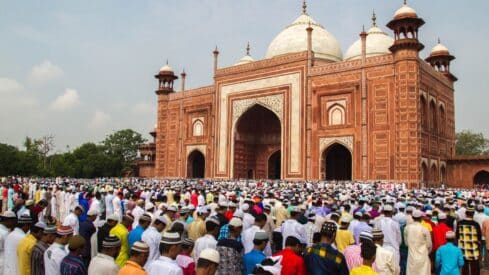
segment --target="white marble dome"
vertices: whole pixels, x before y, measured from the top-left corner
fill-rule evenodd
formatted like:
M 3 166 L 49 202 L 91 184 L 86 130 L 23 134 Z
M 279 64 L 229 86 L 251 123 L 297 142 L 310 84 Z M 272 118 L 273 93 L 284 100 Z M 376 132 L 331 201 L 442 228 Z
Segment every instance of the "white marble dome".
M 167 64 L 166 64 L 162 67 L 161 67 L 159 71 L 162 72 L 172 72 L 172 73 L 174 72 L 172 68 Z
M 438 44 L 432 48 L 431 53 L 432 54 L 443 53 L 447 53 L 448 55 L 449 51 L 448 48 L 439 42 L 438 43 Z
M 269 46 L 266 55 L 266 59 L 285 54 L 299 52 L 307 50 L 307 33 L 306 29 L 310 23 L 313 29 L 312 36 L 312 49 L 316 58 L 326 59 L 332 61 L 342 61 L 342 54 L 340 45 L 337 39 L 319 24 L 314 21 L 311 17 L 304 13 L 297 18 L 294 22 L 287 27 L 275 37 Z
M 366 44 L 366 57 L 369 57 L 378 55 L 382 55 L 391 53 L 389 49 L 394 43 L 394 39 L 388 35 L 379 28 L 374 26 L 369 29 L 367 33 Z M 345 61 L 359 59 L 361 58 L 362 49 L 361 46 L 361 39 L 357 39 L 348 49 L 345 54 L 344 59 Z
M 403 17 L 409 15 L 416 17 L 417 17 L 417 14 L 415 10 L 406 4 L 405 4 L 395 12 L 394 17 L 395 18 Z

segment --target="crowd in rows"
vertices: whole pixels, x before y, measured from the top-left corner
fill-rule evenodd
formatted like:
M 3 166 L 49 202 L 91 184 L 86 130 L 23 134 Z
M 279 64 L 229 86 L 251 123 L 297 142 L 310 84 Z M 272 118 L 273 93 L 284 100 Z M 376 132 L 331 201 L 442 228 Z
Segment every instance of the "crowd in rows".
M 225 181 L 208 180 L 116 179 L 46 179 L 10 177 L 1 179 L 0 200 L 2 211 L 0 218 L 0 274 L 41 275 L 71 274 L 110 275 L 275 274 L 297 275 L 310 274 L 383 274 L 480 274 L 481 265 L 487 263 L 489 244 L 484 241 L 489 235 L 489 194 L 481 190 L 441 189 L 407 189 L 405 184 L 346 182 Z

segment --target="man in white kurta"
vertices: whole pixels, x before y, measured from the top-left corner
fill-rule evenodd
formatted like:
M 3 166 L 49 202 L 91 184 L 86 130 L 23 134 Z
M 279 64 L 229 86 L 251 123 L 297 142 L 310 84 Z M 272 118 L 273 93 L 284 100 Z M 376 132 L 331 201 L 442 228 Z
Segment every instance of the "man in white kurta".
M 399 265 L 400 259 L 400 246 L 402 239 L 401 235 L 400 226 L 397 221 L 393 220 L 392 215 L 393 207 L 390 205 L 385 205 L 383 209 L 384 215 L 375 220 L 375 227 L 381 229 L 384 237 L 383 247 L 391 250 L 394 254 L 394 259 L 398 266 Z
M 294 207 L 291 212 L 291 218 L 286 220 L 281 226 L 281 230 L 283 238 L 283 247 L 285 247 L 285 240 L 286 240 L 288 236 L 296 236 L 300 237 L 301 240 L 307 240 L 307 234 L 304 225 L 300 224 L 297 220 L 301 215 L 301 210 L 296 207 Z
M 5 242 L 10 232 L 9 228 L 5 225 L 9 222 L 15 223 L 17 221 L 15 220 L 16 216 L 15 213 L 11 211 L 5 211 L 1 217 L 2 221 L 0 224 L 0 275 L 3 275 L 4 267 L 4 262 Z
M 146 270 L 148 275 L 183 275 L 182 268 L 177 264 L 175 260 L 177 256 L 180 252 L 181 237 L 178 233 L 174 233 L 164 232 L 161 238 L 161 243 L 165 245 L 168 249 L 168 251 L 164 251 L 158 259 L 150 263 Z
M 121 200 L 115 191 L 114 194 L 112 201 L 113 211 L 114 211 L 113 213 L 118 215 L 120 221 L 121 220 L 122 220 L 123 213 L 122 209 Z
M 420 210 L 416 210 L 412 212 L 414 221 L 406 226 L 404 232 L 406 244 L 408 247 L 408 254 L 406 274 L 409 275 L 431 275 L 431 267 L 430 263 L 429 254 L 432 248 L 432 244 L 430 232 L 425 227 L 420 224 L 421 216 L 422 215 Z
M 72 228 L 68 226 L 60 226 L 57 230 L 57 235 L 60 236 L 56 238 L 55 242 L 50 245 L 44 254 L 44 262 L 45 274 L 54 275 L 60 275 L 60 266 L 63 259 L 65 257 L 68 255 L 68 251 L 66 248 L 67 243 L 73 234 Z
M 23 229 L 19 227 L 15 227 L 13 231 L 8 234 L 5 241 L 4 260 L 4 275 L 8 275 L 19 274 L 18 267 L 17 251 L 17 247 L 19 243 L 26 235 L 28 227 Z
M 68 226 L 72 227 L 73 231 L 74 231 L 74 235 L 77 235 L 79 232 L 79 217 L 82 213 L 84 211 L 82 206 L 78 205 L 79 206 L 76 206 L 74 210 L 67 216 L 66 217 L 63 222 L 63 226 Z
M 255 222 L 256 223 L 249 228 L 243 231 L 241 235 L 242 239 L 241 239 L 244 249 L 244 254 L 245 254 L 251 251 L 254 247 L 253 241 L 256 232 L 262 230 L 262 229 L 266 222 L 266 216 L 261 215 L 257 215 Z M 266 256 L 271 256 L 272 254 L 270 243 L 271 242 L 268 242 L 263 252 Z
M 144 208 L 143 210 L 144 204 L 144 200 L 140 200 L 142 199 L 138 200 L 136 205 L 132 211 L 131 212 L 134 218 L 134 222 L 133 223 L 132 228 L 136 228 L 139 223 L 139 219 L 144 213 Z
M 150 251 L 149 250 L 149 255 L 144 268 L 147 269 L 150 263 L 158 259 L 160 255 L 159 251 L 159 247 L 162 236 L 161 233 L 165 227 L 167 222 L 164 218 L 160 216 L 161 217 L 157 217 L 152 226 L 148 227 L 143 233 L 141 237 L 141 240 L 146 243 L 149 247 Z

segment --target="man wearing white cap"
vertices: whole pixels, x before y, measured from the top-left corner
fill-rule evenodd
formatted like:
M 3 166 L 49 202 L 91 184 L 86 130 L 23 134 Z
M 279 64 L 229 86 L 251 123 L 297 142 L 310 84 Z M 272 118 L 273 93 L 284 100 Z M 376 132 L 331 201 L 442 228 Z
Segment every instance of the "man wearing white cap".
M 194 252 L 194 258 L 197 259 L 200 255 L 200 254 L 204 249 L 209 248 L 216 249 L 217 243 L 217 239 L 219 232 L 220 227 L 220 223 L 217 217 L 213 216 L 214 217 L 209 217 L 205 222 L 206 230 L 206 234 L 195 241 Z
M 249 228 L 245 230 L 244 229 L 244 222 L 243 222 L 242 243 L 244 247 L 244 253 L 247 253 L 251 251 L 254 247 L 254 239 L 256 232 L 261 231 L 264 226 L 266 222 L 266 215 L 264 214 L 260 214 L 255 217 L 255 221 L 254 225 Z M 267 242 L 267 244 L 264 249 L 264 252 L 266 256 L 271 256 L 272 254 L 271 246 L 269 242 Z
M 204 220 L 207 214 L 207 209 L 204 207 L 198 207 L 197 211 L 197 215 L 196 219 L 192 222 L 190 224 L 188 227 L 188 234 L 189 238 L 195 241 L 199 238 L 205 235 L 206 231 L 205 230 L 205 222 Z
M 245 230 L 251 227 L 255 222 L 255 218 L 249 213 L 250 207 L 248 203 L 245 203 L 241 205 L 240 210 L 244 213 L 243 218 L 243 230 Z
M 240 274 L 243 269 L 242 256 L 243 250 L 243 246 L 241 242 L 237 240 L 242 232 L 242 219 L 235 217 L 230 220 L 228 224 L 229 232 L 228 236 L 219 240 L 217 244 L 217 250 L 219 253 L 221 261 L 218 268 L 218 274 Z
M 388 249 L 392 251 L 394 255 L 394 260 L 397 266 L 400 262 L 400 253 L 399 249 L 402 239 L 399 223 L 392 218 L 393 208 L 391 205 L 387 204 L 383 206 L 383 215 L 376 219 L 374 223 L 376 228 L 378 228 L 382 231 L 384 239 L 383 247 Z
M 220 256 L 218 252 L 214 249 L 209 248 L 202 251 L 197 261 L 197 266 L 195 272 L 196 275 L 215 275 L 220 261 Z
M 427 228 L 420 224 L 422 217 L 422 212 L 419 210 L 414 210 L 412 215 L 413 219 L 413 222 L 407 225 L 404 231 L 406 245 L 408 246 L 407 274 L 413 274 L 420 275 L 431 274 L 431 266 L 429 256 L 432 246 L 431 235 Z
M 166 226 L 168 222 L 162 216 L 158 216 L 153 223 L 153 225 L 147 228 L 143 233 L 141 237 L 141 240 L 146 243 L 149 247 L 149 256 L 147 261 L 144 267 L 147 268 L 151 262 L 157 260 L 160 254 L 159 251 L 161 237 L 161 233 Z
M 147 261 L 149 254 L 149 247 L 145 242 L 136 241 L 131 248 L 130 257 L 126 263 L 124 267 L 123 266 L 117 275 L 145 275 L 147 274 L 143 267 Z
M 281 231 L 283 236 L 283 240 L 282 247 L 285 247 L 285 242 L 288 236 L 299 236 L 301 240 L 306 240 L 308 239 L 304 225 L 300 224 L 298 221 L 302 214 L 302 212 L 300 208 L 296 206 L 294 206 L 291 211 L 291 218 L 286 220 L 282 225 L 281 227 Z
M 161 238 L 160 244 L 159 251 L 162 255 L 156 260 L 151 262 L 147 268 L 146 268 L 148 275 L 183 275 L 183 270 L 176 264 L 175 260 L 181 249 L 180 245 L 182 241 L 180 235 L 175 232 L 164 232 Z
M 64 219 L 63 224 L 65 226 L 69 226 L 73 228 L 74 234 L 75 235 L 79 234 L 79 218 L 80 216 L 84 211 L 83 207 L 81 205 L 77 205 L 69 215 Z

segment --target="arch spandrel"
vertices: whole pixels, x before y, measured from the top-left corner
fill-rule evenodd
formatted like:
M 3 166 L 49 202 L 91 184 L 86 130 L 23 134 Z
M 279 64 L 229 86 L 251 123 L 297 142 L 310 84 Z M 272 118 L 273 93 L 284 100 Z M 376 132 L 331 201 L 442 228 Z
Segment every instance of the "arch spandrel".
M 232 121 L 233 129 L 238 119 L 247 111 L 255 105 L 259 105 L 273 112 L 278 118 L 282 125 L 283 119 L 283 94 L 274 95 L 259 97 L 248 98 L 239 100 L 233 100 Z

